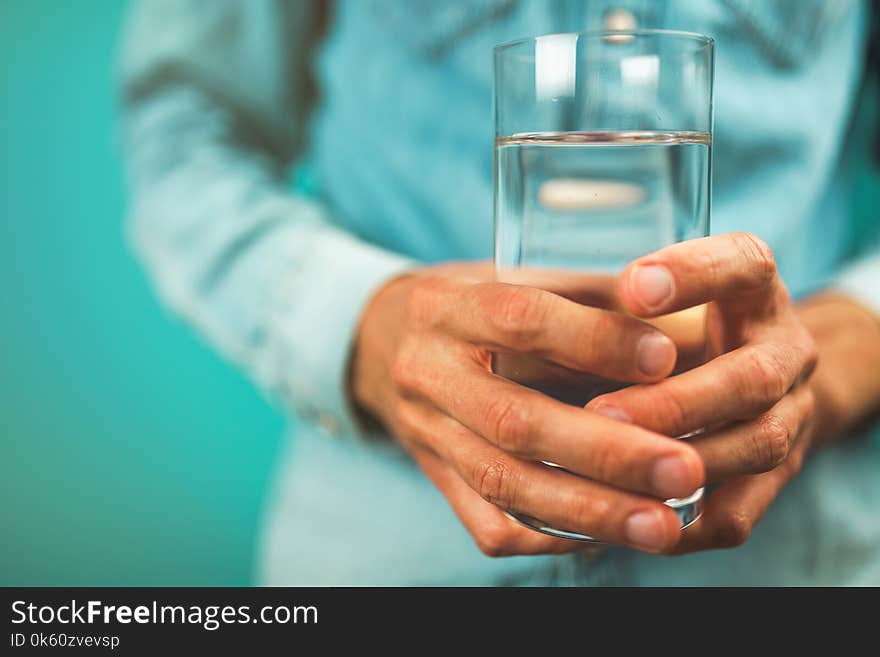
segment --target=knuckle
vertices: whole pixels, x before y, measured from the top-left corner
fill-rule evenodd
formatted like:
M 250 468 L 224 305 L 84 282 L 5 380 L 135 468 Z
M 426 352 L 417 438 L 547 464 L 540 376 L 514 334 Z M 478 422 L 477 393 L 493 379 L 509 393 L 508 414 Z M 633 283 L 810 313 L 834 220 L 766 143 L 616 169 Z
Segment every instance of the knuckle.
M 819 351 L 815 341 L 808 331 L 804 330 L 805 337 L 804 350 L 804 358 L 803 379 L 807 379 L 815 370 L 819 360 Z
M 755 435 L 754 444 L 757 464 L 760 468 L 768 470 L 775 468 L 785 460 L 789 452 L 793 435 L 792 429 L 781 417 L 771 414 L 763 415 L 759 422 L 759 430 Z
M 504 287 L 497 296 L 490 311 L 496 327 L 505 334 L 515 343 L 526 344 L 532 342 L 539 332 L 543 317 L 544 305 L 541 300 L 542 296 L 537 289 L 524 286 L 509 285 Z
M 413 348 L 406 341 L 399 348 L 393 358 L 390 368 L 390 376 L 393 383 L 397 388 L 405 390 L 417 389 L 419 382 L 417 359 L 417 350 Z
M 406 299 L 404 310 L 405 316 L 409 321 L 421 322 L 426 320 L 437 308 L 437 297 L 441 290 L 446 284 L 445 278 L 438 275 L 427 275 L 422 277 L 415 283 Z
M 492 458 L 478 463 L 473 474 L 473 479 L 476 490 L 480 496 L 491 503 L 498 505 L 515 507 L 516 499 L 517 477 L 510 464 L 500 458 Z
M 597 534 L 610 529 L 609 524 L 613 506 L 605 499 L 592 496 L 580 496 L 571 503 L 570 514 L 574 524 L 572 529 L 590 534 Z
M 793 476 L 800 472 L 803 466 L 804 455 L 802 451 L 798 450 L 794 450 L 786 461 L 786 467 L 789 468 L 789 474 Z
M 751 534 L 753 526 L 749 517 L 743 512 L 737 510 L 729 512 L 718 526 L 716 533 L 717 543 L 722 547 L 736 547 L 744 544 L 749 538 Z
M 777 268 L 775 258 L 771 249 L 766 242 L 752 233 L 746 232 L 734 233 L 734 239 L 740 252 L 746 257 L 750 270 L 758 287 L 764 287 L 775 279 L 777 272 Z
M 670 428 L 670 432 L 676 435 L 684 433 L 688 430 L 689 423 L 688 414 L 685 405 L 679 397 L 677 392 L 669 387 L 662 384 L 659 384 L 653 387 L 652 395 L 657 395 L 652 402 L 652 407 L 657 408 L 658 417 L 662 417 L 664 425 Z
M 618 451 L 619 448 L 614 445 L 601 441 L 590 450 L 590 458 L 591 466 L 593 471 L 592 478 L 601 481 L 609 482 L 614 479 L 615 474 L 619 471 L 618 464 L 619 460 Z
M 741 386 L 742 397 L 757 405 L 763 406 L 777 402 L 788 390 L 787 368 L 780 354 L 773 350 L 757 347 L 748 351 L 746 364 L 740 371 L 742 375 Z
M 584 322 L 578 341 L 580 345 L 584 345 L 588 351 L 590 364 L 594 368 L 602 370 L 609 369 L 620 361 L 620 354 L 627 354 L 633 350 L 629 344 L 629 336 L 626 331 L 622 330 L 619 324 L 612 315 L 603 312 L 597 314 L 591 322 Z M 615 350 L 609 349 L 609 338 L 615 339 L 619 340 Z
M 816 405 L 817 403 L 815 393 L 810 390 L 805 390 L 802 397 L 801 406 L 801 422 L 809 423 L 815 414 L 816 410 Z
M 491 436 L 496 444 L 504 450 L 522 454 L 528 452 L 529 434 L 529 412 L 528 405 L 512 396 L 503 396 L 490 401 L 486 410 L 486 419 Z
M 404 437 L 412 437 L 416 435 L 420 427 L 420 423 L 417 418 L 411 405 L 403 399 L 399 398 L 393 403 L 392 410 L 393 421 L 399 434 Z
M 514 536 L 512 529 L 496 524 L 488 526 L 479 528 L 473 535 L 475 541 L 479 550 L 486 556 L 496 558 L 511 555 Z

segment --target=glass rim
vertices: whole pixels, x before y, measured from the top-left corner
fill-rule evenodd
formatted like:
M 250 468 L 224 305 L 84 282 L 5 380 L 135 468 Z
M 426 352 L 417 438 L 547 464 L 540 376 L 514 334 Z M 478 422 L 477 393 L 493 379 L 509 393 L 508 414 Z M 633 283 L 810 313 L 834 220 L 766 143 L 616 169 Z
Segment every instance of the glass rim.
M 614 37 L 638 37 L 661 36 L 674 37 L 681 40 L 693 42 L 699 44 L 699 48 L 712 47 L 716 41 L 713 37 L 695 32 L 681 30 L 659 29 L 641 29 L 621 30 L 595 29 L 573 32 L 567 32 L 549 33 L 518 38 L 495 45 L 492 50 L 496 55 L 529 42 L 535 42 L 540 38 L 554 36 L 574 36 L 579 39 L 583 37 L 592 39 Z

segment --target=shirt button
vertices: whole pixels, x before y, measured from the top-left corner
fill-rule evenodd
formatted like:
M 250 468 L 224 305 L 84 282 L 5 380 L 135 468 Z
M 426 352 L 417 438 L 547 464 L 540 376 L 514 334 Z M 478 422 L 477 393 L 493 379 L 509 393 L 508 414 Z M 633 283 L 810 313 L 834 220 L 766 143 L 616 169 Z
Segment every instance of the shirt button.
M 609 10 L 605 15 L 604 20 L 604 26 L 606 30 L 613 31 L 625 31 L 637 29 L 637 21 L 635 15 L 631 12 L 625 9 L 619 8 Z

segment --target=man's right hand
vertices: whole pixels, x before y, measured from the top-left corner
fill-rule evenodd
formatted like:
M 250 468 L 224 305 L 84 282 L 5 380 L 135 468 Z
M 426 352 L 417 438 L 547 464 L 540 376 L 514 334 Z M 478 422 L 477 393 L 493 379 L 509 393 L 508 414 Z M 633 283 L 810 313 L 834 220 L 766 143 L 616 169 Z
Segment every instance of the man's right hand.
M 582 548 L 583 544 L 542 535 L 512 522 L 499 508 L 526 514 L 558 527 L 649 552 L 665 552 L 680 539 L 679 517 L 660 500 L 690 495 L 703 484 L 704 468 L 698 453 L 690 445 L 551 398 L 491 373 L 491 353 L 529 353 L 575 370 L 623 381 L 649 383 L 669 375 L 677 358 L 674 344 L 654 327 L 626 315 L 582 305 L 536 288 L 494 282 L 490 264 L 450 264 L 422 269 L 390 281 L 373 296 L 360 321 L 352 367 L 352 388 L 356 401 L 385 425 L 443 494 L 483 552 L 492 556 L 564 552 Z M 565 471 L 544 465 L 541 460 L 559 464 Z

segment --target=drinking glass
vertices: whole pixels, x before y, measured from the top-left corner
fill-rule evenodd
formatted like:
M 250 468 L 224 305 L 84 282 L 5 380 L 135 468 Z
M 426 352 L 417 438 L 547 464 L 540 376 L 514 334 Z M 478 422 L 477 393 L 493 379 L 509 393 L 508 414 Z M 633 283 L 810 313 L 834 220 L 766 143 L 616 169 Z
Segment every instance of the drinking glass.
M 699 34 L 661 30 L 553 34 L 526 38 L 496 46 L 494 53 L 495 175 L 495 272 L 498 281 L 542 288 L 586 305 L 623 313 L 616 291 L 617 277 L 629 261 L 673 243 L 709 234 L 713 66 L 713 39 Z M 629 384 L 568 369 L 535 355 L 495 353 L 491 364 L 495 373 L 573 405 L 583 406 L 597 396 L 620 389 Z M 703 363 L 707 357 L 705 305 L 649 320 L 675 341 L 679 353 L 673 375 Z M 588 542 L 599 542 L 571 528 L 551 527 L 539 519 L 508 511 L 509 515 L 526 526 L 549 535 Z M 682 529 L 695 521 L 702 510 L 702 488 L 687 498 L 664 501 L 678 513 Z

